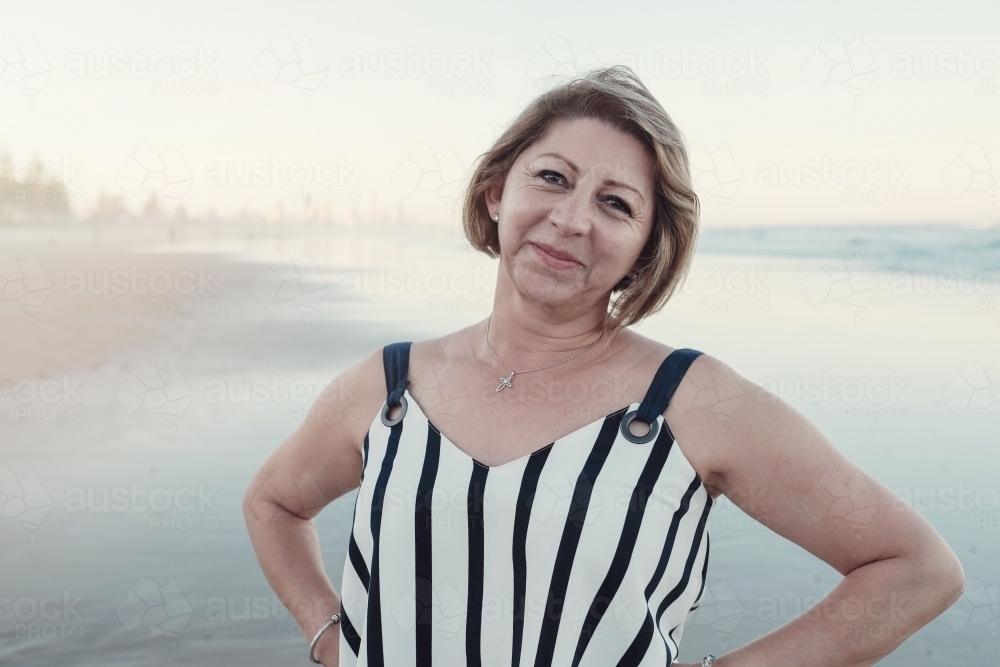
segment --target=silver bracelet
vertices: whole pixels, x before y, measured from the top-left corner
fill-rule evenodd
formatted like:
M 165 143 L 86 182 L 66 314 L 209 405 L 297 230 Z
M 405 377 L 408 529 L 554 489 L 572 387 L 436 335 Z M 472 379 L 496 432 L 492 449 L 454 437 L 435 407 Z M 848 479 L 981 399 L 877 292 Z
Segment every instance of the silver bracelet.
M 716 656 L 709 654 L 703 658 L 702 667 L 712 667 L 716 659 Z
M 319 630 L 314 637 L 311 643 L 309 657 L 312 662 L 316 664 L 322 664 L 315 658 L 314 651 L 319 639 L 325 631 L 333 625 L 340 622 L 340 613 L 335 613 Z

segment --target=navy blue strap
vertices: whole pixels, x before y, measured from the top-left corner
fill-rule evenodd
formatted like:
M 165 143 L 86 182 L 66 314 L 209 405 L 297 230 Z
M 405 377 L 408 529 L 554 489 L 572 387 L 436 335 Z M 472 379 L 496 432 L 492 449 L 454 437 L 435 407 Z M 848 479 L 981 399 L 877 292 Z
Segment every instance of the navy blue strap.
M 409 355 L 411 342 L 399 342 L 386 345 L 383 349 L 383 359 L 387 391 L 387 405 L 399 404 L 406 387 L 409 383 L 407 379 L 409 362 Z
M 697 350 L 686 348 L 681 348 L 673 351 L 660 365 L 648 390 L 637 412 L 636 419 L 648 424 L 653 424 L 658 416 L 663 414 L 683 377 L 694 360 L 703 353 Z

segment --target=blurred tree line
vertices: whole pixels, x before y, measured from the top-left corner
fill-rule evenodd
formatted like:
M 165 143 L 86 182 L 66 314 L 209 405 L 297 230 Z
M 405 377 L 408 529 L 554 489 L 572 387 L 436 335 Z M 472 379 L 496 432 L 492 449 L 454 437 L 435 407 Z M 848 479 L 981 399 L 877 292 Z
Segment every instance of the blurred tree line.
M 70 196 L 63 179 L 60 165 L 53 163 L 46 163 L 37 158 L 33 160 L 17 162 L 7 153 L 0 153 L 0 224 L 7 224 L 70 218 L 71 213 Z

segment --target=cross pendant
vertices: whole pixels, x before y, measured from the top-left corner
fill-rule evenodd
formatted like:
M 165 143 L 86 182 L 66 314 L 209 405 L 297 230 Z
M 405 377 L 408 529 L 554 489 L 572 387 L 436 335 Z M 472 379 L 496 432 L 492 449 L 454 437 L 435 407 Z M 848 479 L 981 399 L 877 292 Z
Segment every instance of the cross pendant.
M 514 374 L 513 371 L 510 375 L 505 378 L 504 377 L 500 377 L 501 383 L 496 390 L 498 392 L 507 387 L 512 387 L 511 382 Z

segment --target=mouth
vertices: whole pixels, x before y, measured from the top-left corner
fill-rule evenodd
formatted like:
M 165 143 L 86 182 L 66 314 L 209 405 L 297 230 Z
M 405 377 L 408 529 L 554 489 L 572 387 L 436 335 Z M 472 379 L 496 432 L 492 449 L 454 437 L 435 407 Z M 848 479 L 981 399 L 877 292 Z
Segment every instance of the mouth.
M 545 244 L 540 244 L 532 242 L 531 244 L 540 258 L 554 268 L 571 268 L 581 264 L 572 254 L 559 251 Z

